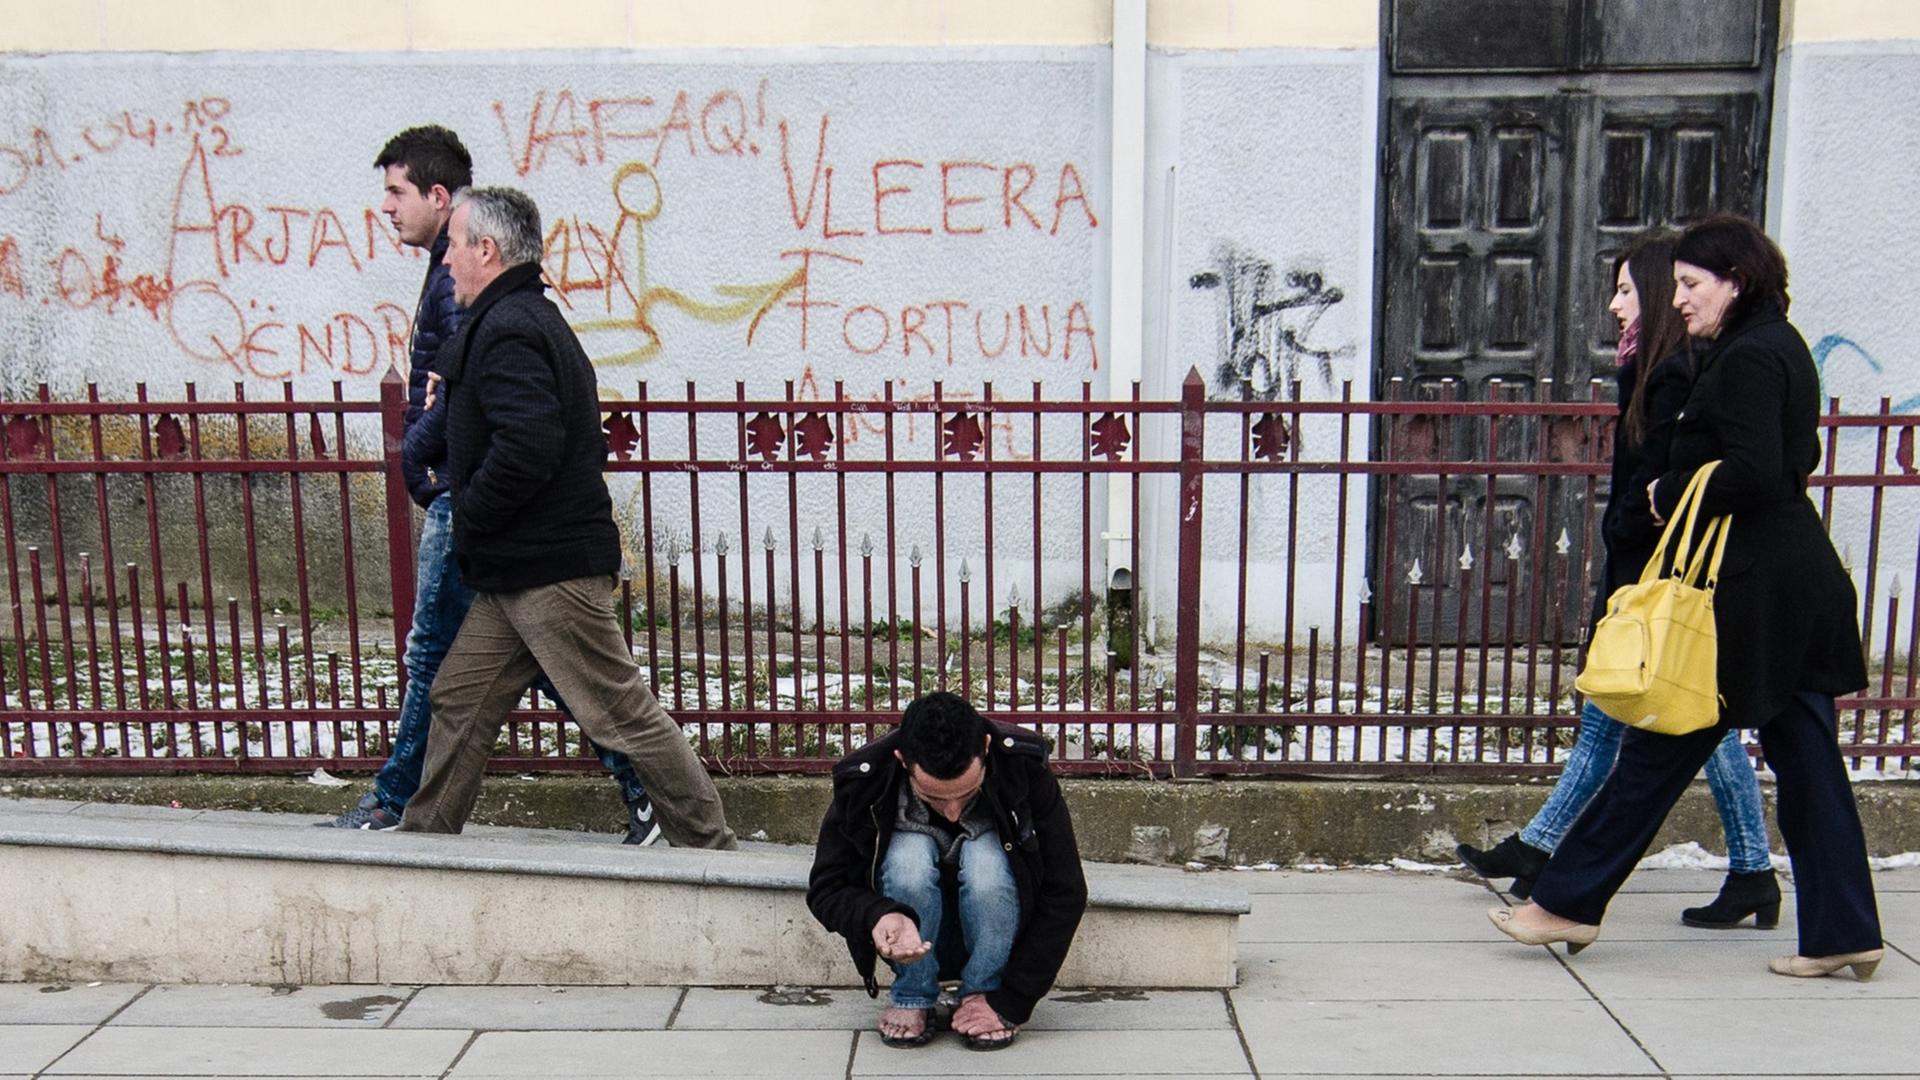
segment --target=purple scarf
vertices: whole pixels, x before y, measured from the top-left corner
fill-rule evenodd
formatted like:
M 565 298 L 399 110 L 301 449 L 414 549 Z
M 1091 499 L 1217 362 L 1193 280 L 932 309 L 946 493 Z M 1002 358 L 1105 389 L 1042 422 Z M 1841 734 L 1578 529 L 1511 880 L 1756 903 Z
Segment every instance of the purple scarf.
M 1641 330 L 1641 321 L 1636 319 L 1620 333 L 1617 349 L 1617 361 L 1620 366 L 1624 366 L 1632 362 L 1638 355 Z

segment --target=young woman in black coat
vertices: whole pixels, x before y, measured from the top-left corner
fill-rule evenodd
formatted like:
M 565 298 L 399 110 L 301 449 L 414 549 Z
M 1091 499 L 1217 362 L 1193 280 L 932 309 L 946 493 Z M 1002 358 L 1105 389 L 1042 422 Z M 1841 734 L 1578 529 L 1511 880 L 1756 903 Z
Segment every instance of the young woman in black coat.
M 1805 492 L 1818 460 L 1818 375 L 1802 337 L 1787 320 L 1786 264 L 1777 247 L 1750 220 L 1722 214 L 1689 226 L 1675 248 L 1675 303 L 1699 347 L 1695 385 L 1676 418 L 1667 471 L 1647 487 L 1656 520 L 1671 514 L 1693 473 L 1710 461 L 1722 462 L 1703 493 L 1702 516 L 1733 515 L 1715 600 L 1722 721 L 1714 727 L 1679 737 L 1627 731 L 1615 771 L 1548 863 L 1533 889 L 1533 904 L 1489 912 L 1497 928 L 1528 945 L 1564 941 L 1574 953 L 1596 939 L 1607 904 L 1644 854 L 1674 803 L 1732 724 L 1758 724 L 1761 746 L 1777 780 L 1778 822 L 1795 874 L 1799 953 L 1769 962 L 1779 975 L 1822 976 L 1850 967 L 1856 978 L 1870 978 L 1883 951 L 1863 831 L 1838 746 L 1833 697 L 1867 686 L 1854 587 Z

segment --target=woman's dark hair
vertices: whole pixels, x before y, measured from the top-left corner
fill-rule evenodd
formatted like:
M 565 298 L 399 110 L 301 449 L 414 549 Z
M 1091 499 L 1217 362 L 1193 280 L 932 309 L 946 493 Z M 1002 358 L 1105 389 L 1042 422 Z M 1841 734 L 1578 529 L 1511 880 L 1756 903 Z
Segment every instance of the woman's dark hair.
M 1732 283 L 1740 290 L 1723 316 L 1722 327 L 1730 326 L 1753 311 L 1772 307 L 1784 314 L 1789 307 L 1787 262 L 1777 245 L 1752 220 L 1733 214 L 1715 214 L 1685 227 L 1675 246 L 1674 258 L 1700 267 Z
M 1676 234 L 1665 229 L 1641 234 L 1613 261 L 1613 281 L 1617 281 L 1621 267 L 1625 266 L 1640 302 L 1639 342 L 1633 390 L 1624 417 L 1624 431 L 1630 446 L 1639 446 L 1645 435 L 1645 389 L 1652 369 L 1687 348 L 1686 324 L 1672 304 L 1674 294 L 1673 265 Z
M 936 779 L 952 779 L 961 775 L 975 759 L 982 756 L 988 731 L 987 721 L 964 699 L 950 692 L 934 691 L 914 700 L 905 709 L 901 723 L 900 755 L 907 767 L 917 766 Z

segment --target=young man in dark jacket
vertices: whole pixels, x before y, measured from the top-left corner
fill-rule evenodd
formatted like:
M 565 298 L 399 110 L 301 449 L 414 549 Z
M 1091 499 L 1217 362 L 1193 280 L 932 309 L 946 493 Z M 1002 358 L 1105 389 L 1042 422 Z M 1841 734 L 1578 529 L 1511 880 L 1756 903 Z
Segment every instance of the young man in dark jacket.
M 842 935 L 871 996 L 877 996 L 876 959 L 886 959 L 896 973 L 879 1030 L 887 1046 L 922 1046 L 933 1034 L 940 978 L 958 977 L 961 999 L 950 1023 L 972 1049 L 997 1049 L 1009 1044 L 1058 974 L 1085 908 L 1087 895 L 1072 825 L 1059 785 L 1047 767 L 1047 744 L 1029 729 L 988 722 L 962 698 L 941 690 L 910 703 L 898 730 L 847 756 L 833 771 L 833 801 L 823 821 L 808 890 L 809 909 L 824 926 Z
M 395 829 L 420 782 L 431 721 L 429 695 L 440 665 L 472 603 L 472 591 L 462 581 L 452 549 L 451 502 L 443 475 L 446 462 L 444 408 L 432 408 L 435 354 L 457 331 L 466 310 L 455 298 L 454 285 L 445 260 L 449 240 L 447 228 L 456 195 L 472 184 L 471 156 L 455 132 L 441 126 L 429 125 L 405 129 L 387 142 L 373 164 L 382 171 L 385 213 L 403 244 L 428 251 L 428 266 L 415 312 L 410 348 L 409 403 L 405 419 L 402 471 L 411 496 L 425 512 L 416 565 L 416 601 L 404 659 L 409 678 L 388 759 L 374 779 L 373 789 L 328 826 L 381 831 Z M 643 786 L 626 758 L 601 749 L 600 758 L 618 782 L 629 813 L 628 844 L 650 845 L 662 835 Z M 544 676 L 536 682 L 542 692 L 559 701 Z
M 451 494 L 453 549 L 474 601 L 437 674 L 430 696 L 434 716 L 421 783 L 399 826 L 406 831 L 460 832 L 471 810 L 487 758 L 512 707 L 543 670 L 567 702 L 577 724 L 597 745 L 629 757 L 651 795 L 664 835 L 677 846 L 734 847 L 716 789 L 678 726 L 655 699 L 626 647 L 612 604 L 612 588 L 622 555 L 603 472 L 606 454 L 594 369 L 559 309 L 545 296 L 539 261 L 543 245 L 538 209 L 526 194 L 509 188 L 479 188 L 461 196 L 448 223 L 447 266 L 467 319 L 435 360 L 446 394 L 447 481 Z

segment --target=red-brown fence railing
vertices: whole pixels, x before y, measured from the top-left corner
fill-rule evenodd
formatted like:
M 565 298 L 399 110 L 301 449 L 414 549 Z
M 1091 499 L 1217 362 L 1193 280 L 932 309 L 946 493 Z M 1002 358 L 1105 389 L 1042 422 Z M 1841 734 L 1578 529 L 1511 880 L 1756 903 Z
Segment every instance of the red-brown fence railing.
M 1384 401 L 1305 400 L 1298 386 L 1276 400 L 1211 400 L 1195 375 L 1175 399 L 1060 397 L 941 387 L 914 399 L 787 384 L 779 395 L 658 393 L 646 384 L 602 404 L 610 480 L 629 551 L 617 601 L 634 653 L 715 769 L 817 771 L 892 722 L 912 695 L 944 686 L 1051 737 L 1061 769 L 1083 773 L 1490 776 L 1555 771 L 1579 712 L 1570 687 L 1588 607 L 1612 409 L 1589 387 L 1576 403 L 1495 383 L 1464 401 L 1453 384 L 1389 385 Z M 77 772 L 376 768 L 385 754 L 405 676 L 399 665 L 413 594 L 412 511 L 397 469 L 404 388 L 390 375 L 378 401 L 329 400 L 202 400 L 191 385 L 180 401 L 34 398 L 0 403 L 0 504 L 11 606 L 0 653 L 0 770 Z M 1826 453 L 1811 493 L 1856 575 L 1875 685 L 1842 703 L 1841 739 L 1857 773 L 1905 774 L 1913 765 L 1919 616 L 1901 607 L 1902 568 L 1920 577 L 1920 499 L 1912 448 L 1920 416 L 1843 414 L 1835 401 L 1821 421 Z M 532 699 L 502 734 L 496 769 L 595 768 L 579 734 L 564 717 Z

